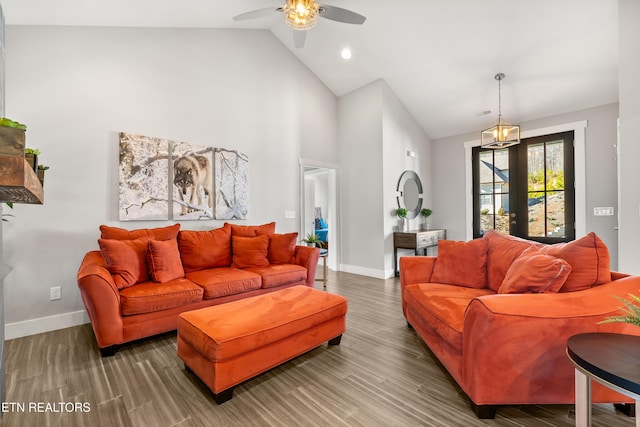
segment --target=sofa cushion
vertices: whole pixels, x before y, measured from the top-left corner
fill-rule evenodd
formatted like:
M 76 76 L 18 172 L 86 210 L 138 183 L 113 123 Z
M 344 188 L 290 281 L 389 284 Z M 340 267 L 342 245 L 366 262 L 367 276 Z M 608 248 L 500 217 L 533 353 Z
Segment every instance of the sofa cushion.
M 542 246 L 542 244 L 512 236 L 499 233 L 493 230 L 488 230 L 482 238 L 488 240 L 487 273 L 488 287 L 497 292 L 504 280 L 509 269 L 514 261 L 527 249 L 532 246 Z
M 225 267 L 202 270 L 187 273 L 186 277 L 204 289 L 203 299 L 209 299 L 229 295 L 237 294 L 261 288 L 261 277 L 257 274 L 249 271 Z
M 144 238 L 130 240 L 99 239 L 98 243 L 107 268 L 112 275 L 115 283 L 118 289 L 122 289 L 142 282 L 148 281 L 149 277 L 146 258 L 148 239 Z
M 545 246 L 541 249 L 548 254 L 566 260 L 571 266 L 571 271 L 564 285 L 561 287 L 559 292 L 569 292 L 582 290 L 611 281 L 610 264 L 610 258 L 608 250 L 605 244 L 593 231 L 576 240 L 567 243 L 563 243 Z
M 567 279 L 571 271 L 571 267 L 568 262 L 562 259 L 552 256 L 546 254 L 536 247 L 531 246 L 522 253 L 513 263 L 507 272 L 504 280 L 497 293 L 505 294 L 522 293 L 555 293 L 560 289 Z
M 203 289 L 194 283 L 184 278 L 180 278 L 168 282 L 162 283 L 147 282 L 128 287 L 120 291 L 121 311 L 123 315 L 130 315 L 160 311 L 182 306 L 202 300 L 203 294 Z
M 294 257 L 298 234 L 296 231 L 292 233 L 282 234 L 273 234 L 269 236 L 268 257 L 269 263 L 274 264 L 286 264 L 291 263 Z
M 301 266 L 293 264 L 272 264 L 267 266 L 250 268 L 246 269 L 246 271 L 251 271 L 261 276 L 262 280 L 262 288 L 268 288 L 291 284 L 295 283 L 302 284 L 306 281 L 307 273 L 307 269 Z
M 487 285 L 487 240 L 483 239 L 477 239 L 466 242 L 445 240 L 438 241 L 438 256 L 435 264 L 431 282 L 449 284 L 475 288 L 485 288 Z
M 223 227 L 216 229 L 205 231 L 181 231 L 178 235 L 178 242 L 181 259 L 185 272 L 188 272 L 217 267 L 229 267 L 231 263 L 231 227 L 226 223 Z
M 435 283 L 419 283 L 405 286 L 404 297 L 406 304 L 412 308 L 432 329 L 438 335 L 460 354 L 462 354 L 463 340 L 464 313 L 470 302 L 476 297 L 495 294 L 489 288 L 480 289 Z
M 148 241 L 147 259 L 150 275 L 153 281 L 158 282 L 167 282 L 174 279 L 185 277 L 185 273 L 182 264 L 178 247 L 177 240 L 173 239 L 164 241 L 150 240 Z
M 231 267 L 240 268 L 259 267 L 269 265 L 268 254 L 269 237 L 266 234 L 261 236 L 251 237 L 242 237 L 232 236 L 232 249 L 233 255 Z
M 176 238 L 180 229 L 180 224 L 173 224 L 175 225 L 151 229 L 142 229 L 128 230 L 121 228 L 102 225 L 100 227 L 102 240 L 103 239 L 132 240 L 142 238 L 160 240 L 167 240 Z
M 270 235 L 275 233 L 276 223 L 272 222 L 266 224 L 254 226 L 246 225 L 241 225 L 226 223 L 225 224 L 229 224 L 231 228 L 231 235 L 241 237 L 253 237 L 263 235 Z

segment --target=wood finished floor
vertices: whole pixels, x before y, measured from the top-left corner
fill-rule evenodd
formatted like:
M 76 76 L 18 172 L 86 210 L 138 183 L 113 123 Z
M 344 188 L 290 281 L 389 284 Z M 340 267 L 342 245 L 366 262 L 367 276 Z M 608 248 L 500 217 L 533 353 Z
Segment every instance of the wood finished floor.
M 574 405 L 517 406 L 500 408 L 494 420 L 478 420 L 472 412 L 466 397 L 424 344 L 407 326 L 401 311 L 398 279 L 380 280 L 344 273 L 329 272 L 327 290 L 347 297 L 349 301 L 347 329 L 339 346 L 329 347 L 325 344 L 312 351 L 236 387 L 233 399 L 221 405 L 216 405 L 205 386 L 185 371 L 182 361 L 177 357 L 176 336 L 172 333 L 124 346 L 113 358 L 100 358 L 90 324 L 13 340 L 5 342 L 7 402 L 29 403 L 86 402 L 90 404 L 90 412 L 4 413 L 1 426 L 153 426 L 462 426 L 574 426 Z M 593 426 L 633 426 L 635 420 L 615 411 L 611 405 L 593 405 Z M 316 282 L 316 287 L 322 290 L 322 282 Z

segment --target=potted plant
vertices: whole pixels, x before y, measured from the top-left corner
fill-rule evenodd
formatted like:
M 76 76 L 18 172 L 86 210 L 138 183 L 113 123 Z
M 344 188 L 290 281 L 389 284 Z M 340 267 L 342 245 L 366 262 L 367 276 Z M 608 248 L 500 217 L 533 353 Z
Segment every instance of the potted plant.
M 38 169 L 37 165 L 38 161 L 38 157 L 37 157 L 40 153 L 40 149 L 25 148 L 25 158 L 29 164 L 30 164 L 34 171 L 35 173 Z
M 401 226 L 400 226 L 402 231 L 407 231 L 408 229 L 407 213 L 407 209 L 405 208 L 397 208 L 395 212 L 398 217 L 399 217 L 401 222 Z
M 316 247 L 321 241 L 319 237 L 314 233 L 308 233 L 303 241 L 303 242 L 307 243 L 307 246 Z
M 429 225 L 427 221 L 427 218 L 432 214 L 432 210 L 431 210 L 427 208 L 424 208 L 421 210 L 421 214 L 423 218 L 423 226 L 422 224 L 423 229 L 427 230 L 429 229 Z
M 627 323 L 640 327 L 640 297 L 629 293 L 629 300 L 618 296 L 613 296 L 622 302 L 625 306 L 620 308 L 621 315 L 607 317 L 599 323 L 612 323 L 616 322 Z
M 37 170 L 37 176 L 41 183 L 41 185 L 45 185 L 44 184 L 45 171 L 49 169 L 49 166 L 43 165 L 38 165 Z

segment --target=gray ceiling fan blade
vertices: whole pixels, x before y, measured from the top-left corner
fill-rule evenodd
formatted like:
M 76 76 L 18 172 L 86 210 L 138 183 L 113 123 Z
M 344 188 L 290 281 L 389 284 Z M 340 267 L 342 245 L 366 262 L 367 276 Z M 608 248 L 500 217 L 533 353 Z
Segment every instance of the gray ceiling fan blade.
M 304 46 L 306 38 L 307 30 L 293 30 L 293 34 L 294 44 L 295 48 L 301 48 Z
M 271 15 L 274 12 L 278 11 L 279 7 L 272 7 L 261 9 L 256 10 L 244 13 L 233 17 L 232 20 L 239 21 L 252 19 L 259 18 Z
M 345 23 L 356 24 L 363 24 L 367 18 L 364 16 L 346 9 L 328 5 L 319 5 L 319 14 L 323 17 L 332 20 Z

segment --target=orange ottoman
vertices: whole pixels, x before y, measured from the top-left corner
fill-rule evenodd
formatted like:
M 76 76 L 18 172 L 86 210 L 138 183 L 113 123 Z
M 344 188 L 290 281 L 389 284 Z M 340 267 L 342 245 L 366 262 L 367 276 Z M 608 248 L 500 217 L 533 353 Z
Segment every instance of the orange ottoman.
M 178 356 L 184 361 L 187 371 L 191 371 L 203 381 L 213 393 L 215 401 L 219 404 L 232 398 L 233 387 L 242 382 L 298 356 L 316 347 L 326 341 L 331 345 L 339 345 L 342 334 L 346 329 L 347 300 L 341 296 L 300 285 L 279 291 L 183 313 L 178 317 Z

